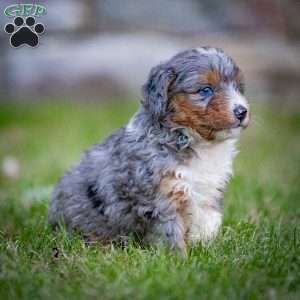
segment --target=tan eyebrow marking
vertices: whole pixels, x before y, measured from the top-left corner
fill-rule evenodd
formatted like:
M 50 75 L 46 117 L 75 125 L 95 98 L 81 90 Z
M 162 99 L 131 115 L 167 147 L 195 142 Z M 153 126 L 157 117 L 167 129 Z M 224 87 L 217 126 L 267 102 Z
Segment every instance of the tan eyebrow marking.
M 213 86 L 215 86 L 219 84 L 221 79 L 220 73 L 216 70 L 209 70 L 205 73 L 200 75 L 200 80 L 205 83 L 210 84 Z

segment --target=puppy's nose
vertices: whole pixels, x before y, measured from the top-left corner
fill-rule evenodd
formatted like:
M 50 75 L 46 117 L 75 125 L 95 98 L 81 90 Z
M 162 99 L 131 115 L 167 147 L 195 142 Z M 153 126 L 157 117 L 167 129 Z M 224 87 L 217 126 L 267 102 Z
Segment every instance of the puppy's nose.
M 247 114 L 247 109 L 243 106 L 241 105 L 239 105 L 235 107 L 233 112 L 234 112 L 235 115 L 237 119 L 241 122 L 244 120 Z

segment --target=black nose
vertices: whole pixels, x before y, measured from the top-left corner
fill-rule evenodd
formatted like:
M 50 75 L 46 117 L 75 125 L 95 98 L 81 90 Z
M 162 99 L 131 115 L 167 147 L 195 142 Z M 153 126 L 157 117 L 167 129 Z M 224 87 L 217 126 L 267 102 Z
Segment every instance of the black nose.
M 241 122 L 244 120 L 247 114 L 247 110 L 244 106 L 240 105 L 236 106 L 234 109 L 234 113 L 237 119 Z

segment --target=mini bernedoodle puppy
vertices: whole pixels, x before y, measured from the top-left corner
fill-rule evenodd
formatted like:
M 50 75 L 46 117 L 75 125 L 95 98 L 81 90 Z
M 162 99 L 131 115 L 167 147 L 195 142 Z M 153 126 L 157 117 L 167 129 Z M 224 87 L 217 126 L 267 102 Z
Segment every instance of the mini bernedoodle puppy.
M 143 98 L 140 109 L 132 118 L 127 125 L 117 130 L 102 143 L 94 146 L 85 153 L 80 162 L 63 176 L 54 191 L 49 211 L 49 222 L 55 226 L 62 220 L 70 231 L 74 229 L 79 231 L 89 240 L 97 240 L 103 243 L 114 241 L 125 241 L 131 237 L 139 237 L 140 241 L 155 244 L 159 241 L 166 241 L 169 246 L 185 252 L 186 244 L 200 241 L 205 244 L 215 237 L 222 222 L 222 201 L 224 189 L 232 173 L 232 164 L 236 151 L 236 142 L 242 129 L 247 127 L 249 120 L 249 107 L 244 95 L 244 85 L 242 72 L 231 58 L 219 49 L 207 47 L 180 52 L 169 60 L 158 65 L 151 70 L 148 80 L 143 87 Z

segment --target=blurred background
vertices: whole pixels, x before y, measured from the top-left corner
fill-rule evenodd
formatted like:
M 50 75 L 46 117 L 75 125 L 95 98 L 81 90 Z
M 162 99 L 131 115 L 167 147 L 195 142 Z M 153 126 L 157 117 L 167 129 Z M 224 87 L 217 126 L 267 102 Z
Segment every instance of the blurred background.
M 202 297 L 208 299 L 300 299 L 299 283 L 300 165 L 300 0 L 59 0 L 37 1 L 47 7 L 47 15 L 35 19 L 44 24 L 46 29 L 37 48 L 22 47 L 15 49 L 9 45 L 9 35 L 4 32 L 5 24 L 14 20 L 3 15 L 4 8 L 9 4 L 37 2 L 28 0 L 0 0 L 0 299 L 96 299 L 100 297 L 110 299 L 189 299 Z M 59 177 L 79 159 L 81 151 L 102 140 L 117 128 L 125 124 L 138 108 L 141 96 L 140 89 L 153 65 L 169 58 L 180 50 L 205 45 L 220 47 L 233 57 L 244 72 L 246 80 L 246 95 L 251 104 L 252 119 L 249 128 L 243 132 L 239 145 L 240 152 L 234 162 L 234 174 L 226 191 L 224 205 L 224 220 L 219 241 L 207 250 L 200 247 L 191 252 L 191 258 L 181 263 L 163 255 L 160 261 L 154 252 L 116 251 L 100 251 L 66 235 L 63 230 L 54 233 L 45 225 L 50 194 Z
M 241 145 L 247 150 L 252 149 L 251 158 L 249 151 L 239 158 L 238 168 L 245 172 L 246 167 L 266 179 L 271 172 L 274 177 L 283 172 L 280 166 L 287 169 L 280 181 L 288 180 L 287 174 L 300 175 L 298 160 L 287 163 L 284 157 L 298 157 L 300 124 L 299 120 L 300 102 L 300 0 L 229 0 L 225 1 L 209 0 L 86 0 L 38 1 L 47 8 L 47 15 L 37 18 L 37 22 L 42 22 L 46 29 L 37 48 L 22 47 L 15 49 L 9 45 L 9 35 L 4 32 L 4 25 L 14 20 L 0 13 L 0 134 L 0 152 L 1 172 L 0 180 L 4 183 L 19 181 L 23 184 L 52 186 L 65 169 L 78 157 L 81 150 L 107 136 L 113 129 L 126 123 L 137 108 L 140 98 L 140 88 L 152 66 L 169 58 L 180 50 L 208 45 L 222 48 L 233 57 L 245 73 L 247 97 L 252 104 L 253 118 L 251 127 L 246 133 Z M 2 0 L 0 4 L 0 12 L 15 1 Z M 282 145 L 275 154 L 276 143 Z
M 1 29 L 0 51 L 0 88 L 1 94 L 0 101 L 11 99 L 23 101 L 43 100 L 50 97 L 84 101 L 89 100 L 104 101 L 111 97 L 140 96 L 140 86 L 145 80 L 151 66 L 167 59 L 178 51 L 187 48 L 208 45 L 220 47 L 233 56 L 244 71 L 247 79 L 247 90 L 251 98 L 259 97 L 263 100 L 281 101 L 284 96 L 284 103 L 299 102 L 300 80 L 300 20 L 300 0 L 230 0 L 226 1 L 208 0 L 139 0 L 64 0 L 38 1 L 47 8 L 47 15 L 36 19 L 45 24 L 46 30 L 37 49 L 32 49 L 25 46 L 17 50 L 10 47 L 8 35 Z M 2 29 L 10 19 L 1 13 L 0 25 Z M 6 6 L 16 2 L 2 0 L 0 6 L 2 12 Z M 26 3 L 31 1 L 16 1 Z

